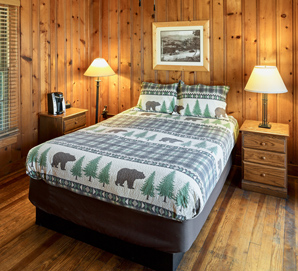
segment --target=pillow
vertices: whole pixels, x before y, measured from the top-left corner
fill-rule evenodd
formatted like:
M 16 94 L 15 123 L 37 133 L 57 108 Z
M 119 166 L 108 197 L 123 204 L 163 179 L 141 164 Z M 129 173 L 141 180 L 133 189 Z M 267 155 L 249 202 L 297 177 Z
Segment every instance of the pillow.
M 208 86 L 200 84 L 196 85 L 187 85 L 180 81 L 178 90 L 176 112 L 181 115 L 190 116 L 194 116 L 210 118 L 228 119 L 226 112 L 226 97 L 229 90 L 229 86 Z
M 175 107 L 177 99 L 177 93 L 178 83 L 170 84 L 158 84 L 146 82 L 143 82 L 141 86 L 141 91 L 137 106 L 139 110 L 156 112 L 165 113 L 172 113 Z

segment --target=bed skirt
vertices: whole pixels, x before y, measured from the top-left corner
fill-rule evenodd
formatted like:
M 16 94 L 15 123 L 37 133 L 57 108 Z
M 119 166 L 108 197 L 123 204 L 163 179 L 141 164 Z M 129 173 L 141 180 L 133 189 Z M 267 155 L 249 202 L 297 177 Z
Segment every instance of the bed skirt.
M 157 270 L 175 270 L 179 264 L 184 252 L 188 250 L 197 237 L 216 201 L 220 193 L 231 168 L 232 161 L 231 155 L 220 178 L 201 213 L 195 218 L 181 222 L 164 218 L 133 210 L 74 193 L 65 189 L 48 185 L 44 181 L 31 179 L 30 182 L 29 199 L 37 208 L 36 219 L 36 223 L 61 233 L 101 248 L 112 253 Z M 160 260 L 164 258 L 164 263 Z

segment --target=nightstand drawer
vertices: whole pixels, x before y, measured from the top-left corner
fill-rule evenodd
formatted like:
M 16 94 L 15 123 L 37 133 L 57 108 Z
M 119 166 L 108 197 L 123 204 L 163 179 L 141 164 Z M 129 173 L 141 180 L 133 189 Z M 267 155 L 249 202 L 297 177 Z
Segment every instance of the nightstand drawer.
M 84 127 L 86 124 L 86 117 L 85 113 L 81 115 L 77 115 L 76 117 L 65 119 L 63 124 L 64 126 L 64 133 L 67 133 L 74 130 Z
M 284 153 L 286 152 L 286 145 L 284 137 L 282 137 L 267 135 L 252 133 L 244 133 L 243 143 L 243 147 L 250 148 L 258 149 L 261 150 L 265 150 Z
M 277 167 L 281 167 L 286 168 L 286 155 L 281 153 L 277 153 L 265 151 L 261 151 L 252 149 L 243 148 L 244 158 L 243 156 L 244 161 L 249 162 L 272 166 L 273 165 Z
M 282 187 L 286 187 L 286 169 L 278 168 L 248 163 L 249 162 L 243 162 L 244 170 L 243 168 L 244 180 L 246 180 L 275 186 Z

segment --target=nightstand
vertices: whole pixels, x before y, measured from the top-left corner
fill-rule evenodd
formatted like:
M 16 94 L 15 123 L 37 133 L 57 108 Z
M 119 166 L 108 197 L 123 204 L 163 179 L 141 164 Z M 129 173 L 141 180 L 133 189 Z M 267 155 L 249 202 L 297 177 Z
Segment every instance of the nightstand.
M 271 123 L 271 129 L 261 128 L 258 127 L 259 121 L 246 120 L 243 124 L 240 129 L 242 133 L 242 189 L 248 190 L 285 198 L 287 197 L 287 138 L 289 135 L 289 125 L 285 124 Z
M 47 112 L 43 112 L 39 113 L 39 132 L 38 134 L 39 144 L 59 136 L 70 133 L 85 127 L 86 125 L 86 112 L 89 110 L 84 109 L 74 108 L 66 109 L 66 112 L 60 115 L 52 115 Z

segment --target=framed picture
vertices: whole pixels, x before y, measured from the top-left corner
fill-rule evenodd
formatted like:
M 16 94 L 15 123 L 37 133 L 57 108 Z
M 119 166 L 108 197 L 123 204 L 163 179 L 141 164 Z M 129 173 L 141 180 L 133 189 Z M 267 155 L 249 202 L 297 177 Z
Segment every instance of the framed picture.
M 201 20 L 199 21 L 188 21 L 166 22 L 155 22 L 152 24 L 153 44 L 153 70 L 170 70 L 193 71 L 210 71 L 209 54 L 209 20 Z

